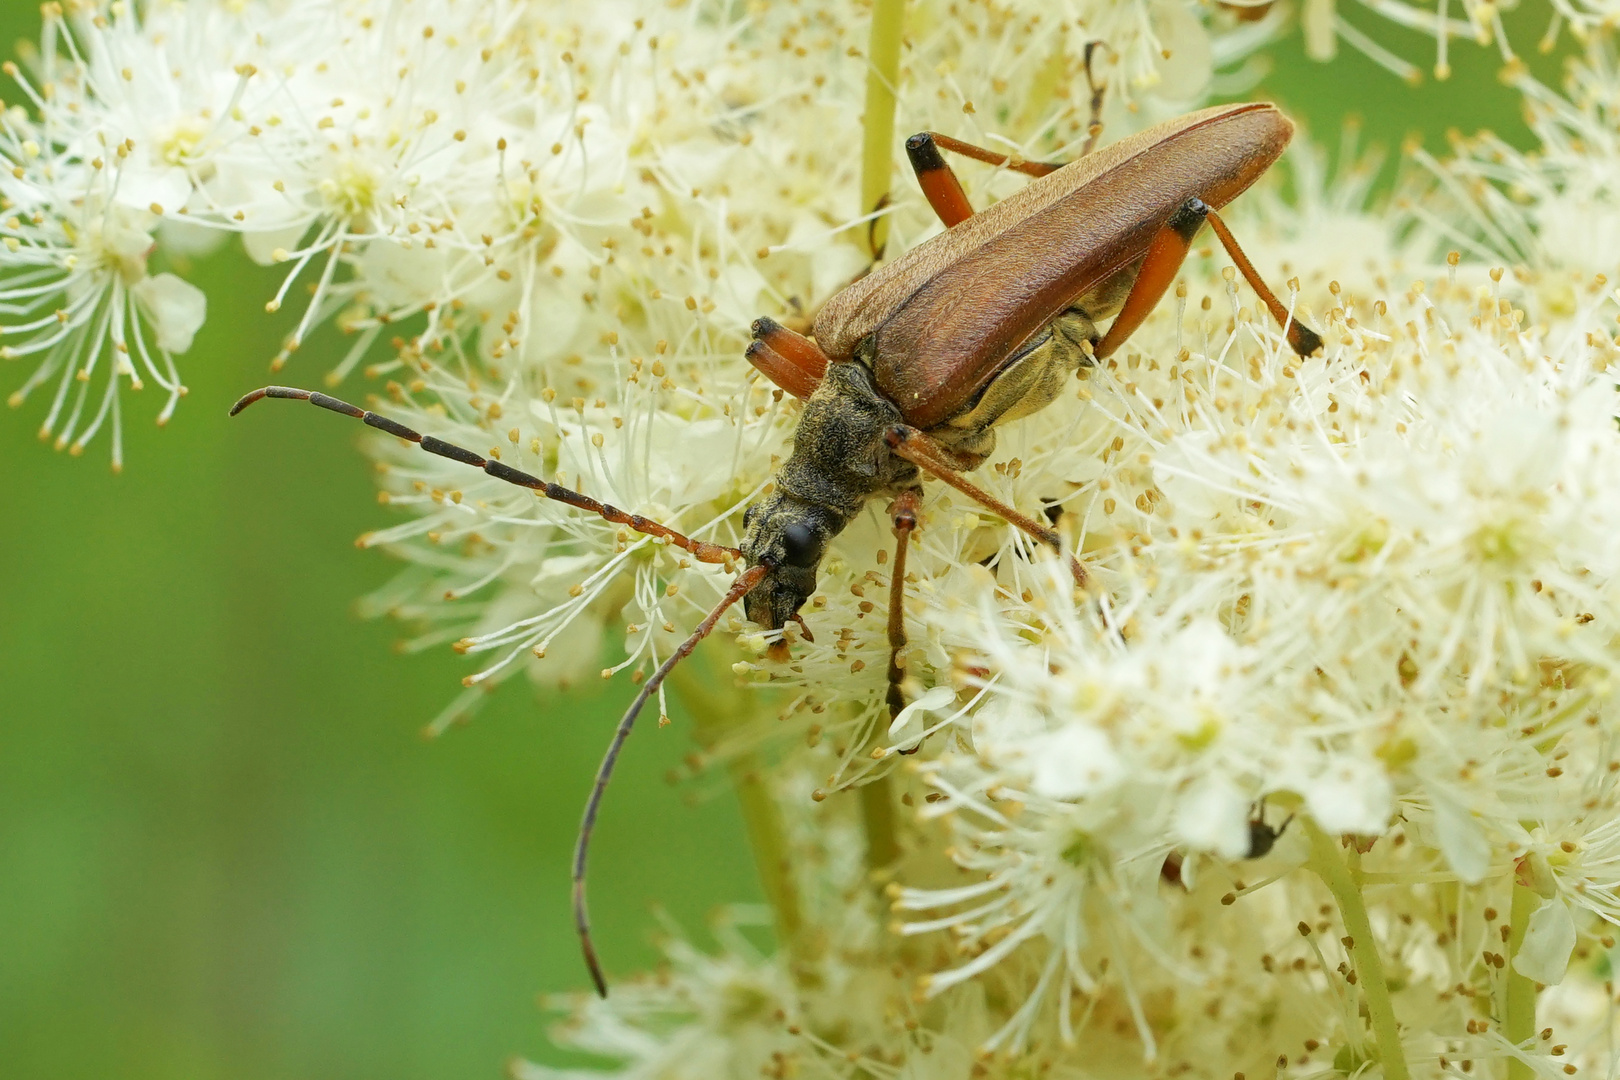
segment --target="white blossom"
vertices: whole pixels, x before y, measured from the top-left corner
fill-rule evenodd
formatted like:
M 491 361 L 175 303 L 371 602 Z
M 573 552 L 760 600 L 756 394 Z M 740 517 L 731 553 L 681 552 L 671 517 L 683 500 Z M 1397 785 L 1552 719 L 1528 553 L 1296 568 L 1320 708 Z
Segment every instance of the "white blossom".
M 673 934 L 663 969 L 568 1010 L 557 1037 L 635 1077 L 1444 1076 L 1606 1069 L 1615 1026 L 1608 974 L 1620 910 L 1615 686 L 1620 685 L 1620 408 L 1616 388 L 1616 77 L 1608 18 L 1593 5 L 1555 5 L 1558 21 L 1590 39 L 1565 95 L 1515 74 L 1540 144 L 1530 153 L 1485 136 L 1403 172 L 1387 205 L 1372 195 L 1379 161 L 1346 129 L 1336 172 L 1305 142 L 1226 215 L 1294 317 L 1322 331 L 1322 351 L 1299 358 L 1217 246 L 1199 241 L 1171 293 L 1122 350 L 1081 372 L 1048 408 L 1007 426 L 975 481 L 997 499 L 1054 521 L 1088 579 L 960 491 L 929 484 L 901 583 L 903 710 L 886 707 L 894 533 L 879 499 L 835 541 L 800 626 L 766 632 L 731 610 L 705 650 L 724 653 L 739 687 L 703 684 L 702 766 L 725 762 L 759 786 L 746 808 L 771 904 L 772 947 L 724 920 L 712 952 Z M 349 336 L 330 378 L 372 377 L 376 409 L 417 429 L 716 544 L 732 545 L 792 441 L 801 407 L 743 360 L 751 320 L 764 314 L 798 326 L 872 263 L 873 214 L 888 221 L 891 256 L 942 228 L 902 170 L 872 215 L 858 206 L 870 12 L 860 5 L 376 2 L 50 8 L 41 53 L 15 74 L 28 101 L 1 116 L 4 358 L 35 358 L 15 401 L 54 384 L 44 432 L 76 450 L 119 415 L 120 387 L 185 392 L 174 365 L 204 323 L 203 293 L 163 261 L 239 235 L 249 255 L 287 270 L 268 306 L 300 305 L 278 367 L 324 324 Z M 407 564 L 366 606 L 408 621 L 407 649 L 452 646 L 474 659 L 464 692 L 427 725 L 437 733 L 515 673 L 551 688 L 601 674 L 629 686 L 666 659 L 730 586 L 735 569 L 380 434 L 370 441 L 388 514 L 362 540 Z M 1089 50 L 1108 140 L 1259 75 L 1245 57 L 1292 17 L 1161 2 L 914 2 L 896 80 L 898 131 L 937 129 L 1026 158 L 1072 158 L 1091 138 Z M 1434 10 L 1379 2 L 1379 14 L 1439 33 L 1507 45 L 1492 4 Z M 957 171 L 977 207 L 1028 182 L 1012 170 L 965 162 Z M 1326 2 L 1301 11 L 1309 48 L 1361 40 Z M 521 1078 L 594 1075 L 519 1062 Z

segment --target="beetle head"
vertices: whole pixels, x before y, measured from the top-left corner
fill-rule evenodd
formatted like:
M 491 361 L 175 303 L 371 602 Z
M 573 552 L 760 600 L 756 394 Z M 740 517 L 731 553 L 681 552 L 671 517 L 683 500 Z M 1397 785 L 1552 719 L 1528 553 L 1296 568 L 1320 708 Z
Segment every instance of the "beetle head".
M 745 534 L 741 549 L 749 565 L 764 565 L 769 569 L 764 579 L 747 594 L 744 602 L 747 618 L 769 629 L 778 629 L 794 618 L 816 588 L 818 568 L 830 540 L 844 524 L 827 508 L 799 500 L 776 492 L 750 507 L 744 516 Z

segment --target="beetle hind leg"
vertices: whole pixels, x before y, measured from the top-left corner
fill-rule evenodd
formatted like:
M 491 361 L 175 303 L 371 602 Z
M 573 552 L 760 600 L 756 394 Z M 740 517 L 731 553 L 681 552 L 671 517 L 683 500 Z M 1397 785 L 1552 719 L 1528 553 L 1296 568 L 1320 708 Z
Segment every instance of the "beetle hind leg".
M 1192 197 L 1180 206 L 1154 237 L 1140 265 L 1135 281 L 1118 314 L 1095 351 L 1099 359 L 1108 357 L 1141 325 L 1163 297 L 1189 253 L 1194 237 L 1207 220 L 1237 267 L 1283 329 L 1290 345 L 1299 356 L 1309 356 L 1322 346 L 1322 339 L 1284 307 L 1265 283 L 1214 209 L 1200 199 Z
M 1095 351 L 1097 359 L 1107 358 L 1142 324 L 1158 304 L 1188 255 L 1194 238 L 1212 210 L 1201 199 L 1192 198 L 1178 208 L 1154 236 L 1142 261 L 1133 284 L 1112 324 Z
M 905 145 L 910 162 L 922 191 L 941 222 L 948 228 L 972 216 L 974 211 L 958 179 L 939 151 L 935 135 L 930 132 L 921 132 L 907 139 Z
M 931 131 L 923 131 L 909 137 L 905 144 L 909 159 L 920 186 L 931 206 L 948 228 L 972 216 L 974 212 L 956 175 L 940 153 L 943 149 L 990 165 L 1006 167 L 1033 177 L 1045 176 L 1063 167 L 1064 162 L 1027 161 Z M 1080 157 L 1094 151 L 1103 129 L 1101 117 L 1106 95 L 1106 82 L 1099 83 L 1094 73 L 1094 60 L 1097 49 L 1107 47 L 1102 40 L 1093 40 L 1085 46 L 1084 58 L 1086 77 L 1090 95 L 1087 135 Z
M 1220 240 L 1228 255 L 1285 332 L 1291 348 L 1302 357 L 1310 356 L 1323 347 L 1323 340 L 1315 331 L 1301 322 L 1282 304 L 1260 276 L 1224 222 L 1216 212 L 1208 211 L 1209 224 Z

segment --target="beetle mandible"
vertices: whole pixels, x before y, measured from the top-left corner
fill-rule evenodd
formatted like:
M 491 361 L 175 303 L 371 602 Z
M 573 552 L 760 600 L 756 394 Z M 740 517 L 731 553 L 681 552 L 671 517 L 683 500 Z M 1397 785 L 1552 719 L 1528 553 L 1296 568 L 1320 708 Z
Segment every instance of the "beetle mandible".
M 843 289 L 821 308 L 807 337 L 766 318 L 756 321 L 746 358 L 777 385 L 805 402 L 790 453 L 769 493 L 746 509 L 740 549 L 702 541 L 316 391 L 271 386 L 251 392 L 232 406 L 232 416 L 263 397 L 307 400 L 511 483 L 676 545 L 701 562 L 746 566 L 717 605 L 645 683 L 616 728 L 584 808 L 572 866 L 574 915 L 587 966 L 599 994 L 607 986 L 591 939 L 585 891 L 586 860 L 596 815 L 621 748 L 649 696 L 739 600 L 751 620 L 772 631 L 800 618 L 828 544 L 873 497 L 886 496 L 897 540 L 888 615 L 890 711 L 902 708 L 903 588 L 908 541 L 916 526 L 924 472 L 956 488 L 1041 542 L 1062 550 L 1058 532 L 994 498 L 963 476 L 992 454 L 996 426 L 1044 408 L 1081 366 L 1112 355 L 1160 301 L 1206 221 L 1301 357 L 1316 352 L 1322 339 L 1292 316 L 1263 282 L 1217 213 L 1275 163 L 1292 136 L 1292 123 L 1269 103 L 1211 107 L 1158 125 L 1064 165 L 1023 161 L 926 131 L 905 143 L 918 183 L 947 230 Z M 1029 186 L 975 215 L 941 149 L 1035 176 Z M 1085 570 L 1068 554 L 1078 584 Z M 1114 316 L 1105 334 L 1095 322 Z

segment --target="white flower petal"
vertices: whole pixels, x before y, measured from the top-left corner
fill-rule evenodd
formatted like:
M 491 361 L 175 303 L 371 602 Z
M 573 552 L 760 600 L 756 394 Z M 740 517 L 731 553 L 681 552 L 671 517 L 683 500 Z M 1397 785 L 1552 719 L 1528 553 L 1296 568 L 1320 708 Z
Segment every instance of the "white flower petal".
M 1086 726 L 1071 725 L 1037 740 L 1031 748 L 1033 787 L 1037 793 L 1052 799 L 1078 799 L 1115 783 L 1123 774 L 1124 766 L 1104 733 Z
M 1232 783 L 1223 776 L 1210 776 L 1196 783 L 1179 803 L 1175 821 L 1177 834 L 1184 845 L 1194 850 L 1211 852 L 1226 858 L 1240 858 L 1248 853 L 1250 841 L 1249 822 L 1251 801 Z
M 195 335 L 206 319 L 207 301 L 202 290 L 171 273 L 163 273 L 143 280 L 131 289 L 153 325 L 158 345 L 169 352 L 179 354 L 189 350 Z
M 918 698 L 905 706 L 892 721 L 888 729 L 888 734 L 891 740 L 899 738 L 903 732 L 916 736 L 924 728 L 923 715 L 937 712 L 954 703 L 957 694 L 950 686 L 940 685 L 931 688 Z
M 1433 799 L 1434 827 L 1436 841 L 1447 862 L 1463 882 L 1470 885 L 1480 883 L 1488 872 L 1491 854 L 1490 844 L 1479 821 L 1475 816 L 1446 797 L 1437 795 Z
M 1516 971 L 1534 981 L 1548 985 L 1556 985 L 1564 979 L 1577 938 L 1575 923 L 1568 904 L 1560 898 L 1554 897 L 1543 902 L 1531 916 L 1522 945 L 1511 961 Z
M 1385 830 L 1391 812 L 1393 795 L 1389 782 L 1380 769 L 1371 763 L 1346 758 L 1331 762 L 1326 771 L 1314 776 L 1299 786 L 1298 793 L 1304 798 L 1307 811 L 1322 829 L 1331 834 L 1381 835 Z

